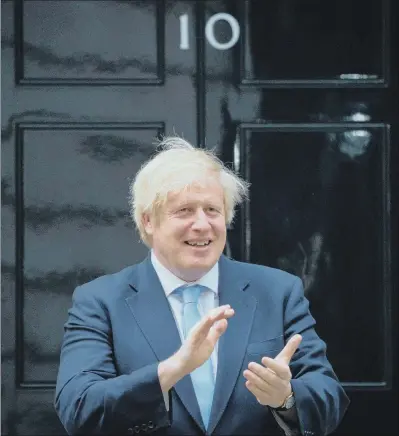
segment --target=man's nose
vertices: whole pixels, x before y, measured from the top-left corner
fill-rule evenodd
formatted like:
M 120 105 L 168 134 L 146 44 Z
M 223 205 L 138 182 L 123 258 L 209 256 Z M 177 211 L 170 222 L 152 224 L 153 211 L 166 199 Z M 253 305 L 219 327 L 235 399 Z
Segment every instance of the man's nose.
M 195 228 L 201 229 L 206 228 L 210 226 L 208 218 L 204 210 L 201 209 L 196 212 L 195 219 L 193 226 Z

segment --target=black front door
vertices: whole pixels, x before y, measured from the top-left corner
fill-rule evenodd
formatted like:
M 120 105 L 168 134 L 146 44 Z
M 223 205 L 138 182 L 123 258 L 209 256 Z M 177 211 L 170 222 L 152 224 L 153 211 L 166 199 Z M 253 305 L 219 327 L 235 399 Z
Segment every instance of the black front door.
M 139 242 L 128 215 L 128 185 L 143 161 L 153 153 L 157 136 L 175 133 L 201 146 L 217 149 L 221 157 L 251 182 L 251 198 L 230 230 L 226 253 L 237 258 L 281 268 L 301 276 L 321 335 L 328 345 L 329 357 L 353 402 L 337 434 L 396 434 L 397 383 L 396 312 L 397 260 L 396 188 L 398 123 L 397 114 L 398 89 L 394 62 L 393 31 L 396 5 L 386 0 L 350 0 L 325 3 L 314 0 L 247 1 L 241 0 L 174 1 L 143 0 L 2 0 L 2 433 L 18 435 L 64 434 L 52 406 L 63 328 L 74 287 L 104 273 L 114 272 L 145 257 L 147 249 Z

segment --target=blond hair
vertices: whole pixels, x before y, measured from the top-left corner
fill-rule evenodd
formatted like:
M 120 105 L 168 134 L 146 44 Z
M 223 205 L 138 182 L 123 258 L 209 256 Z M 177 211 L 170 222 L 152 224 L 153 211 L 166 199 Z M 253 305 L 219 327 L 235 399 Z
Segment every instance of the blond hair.
M 224 203 L 226 215 L 226 224 L 230 225 L 234 219 L 236 205 L 242 202 L 248 195 L 249 184 L 225 166 L 213 151 L 195 147 L 185 140 L 177 136 L 173 137 L 165 137 L 158 145 L 159 149 L 158 153 L 144 164 L 136 175 L 130 187 L 130 195 L 131 215 L 142 240 L 146 245 L 150 245 L 150 241 L 144 227 L 142 215 L 147 214 L 159 217 L 159 212 L 166 202 L 169 193 L 181 192 L 193 185 L 204 184 L 209 180 L 210 172 L 220 183 L 224 192 Z

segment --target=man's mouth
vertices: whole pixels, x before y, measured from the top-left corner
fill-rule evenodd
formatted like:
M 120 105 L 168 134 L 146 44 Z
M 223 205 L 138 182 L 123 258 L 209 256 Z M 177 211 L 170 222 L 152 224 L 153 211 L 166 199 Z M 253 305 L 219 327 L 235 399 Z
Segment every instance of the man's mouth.
M 186 244 L 190 246 L 197 247 L 204 247 L 209 245 L 212 241 L 211 240 L 208 240 L 204 241 L 185 241 L 185 245 Z

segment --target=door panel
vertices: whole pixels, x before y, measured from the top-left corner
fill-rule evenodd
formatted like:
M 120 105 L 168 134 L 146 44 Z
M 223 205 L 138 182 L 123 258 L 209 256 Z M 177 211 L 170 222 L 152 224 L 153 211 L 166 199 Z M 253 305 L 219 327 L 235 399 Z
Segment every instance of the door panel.
M 60 85 L 67 84 L 107 85 L 112 84 L 119 85 L 162 84 L 165 76 L 164 63 L 163 31 L 164 23 L 163 3 L 152 0 L 140 3 L 136 2 L 100 2 L 95 0 L 81 1 L 35 0 L 23 2 L 22 7 L 17 16 L 17 25 L 24 38 L 17 39 L 17 81 L 21 84 L 37 84 Z M 136 41 L 141 34 L 140 44 Z
M 392 368 L 386 372 L 383 355 L 392 347 L 390 333 L 392 326 L 389 312 L 384 309 L 390 306 L 390 291 L 384 284 L 384 265 L 389 265 L 389 255 L 384 244 L 384 227 L 380 225 L 387 220 L 388 207 L 384 190 L 386 186 L 388 138 L 385 125 L 311 124 L 281 124 L 277 126 L 249 124 L 241 125 L 240 136 L 243 172 L 252 183 L 251 204 L 245 211 L 244 220 L 251 222 L 241 244 L 246 250 L 246 257 L 252 261 L 283 269 L 302 278 L 306 295 L 311 302 L 319 333 L 327 343 L 331 360 L 342 382 L 348 383 L 357 382 L 370 383 L 381 388 L 391 386 Z
M 246 1 L 237 3 L 237 11 L 243 18 L 245 25 L 242 41 L 243 50 L 240 57 L 241 67 L 241 83 L 250 86 L 261 86 L 273 88 L 277 86 L 289 88 L 300 86 L 328 88 L 332 86 L 345 87 L 383 86 L 387 84 L 389 72 L 388 44 L 389 38 L 389 3 L 385 1 L 361 0 L 322 2 L 315 0 L 307 0 L 300 2 L 293 0 L 287 0 L 279 2 L 266 2 Z M 247 52 L 252 52 L 260 49 L 263 56 L 247 56 Z
M 336 435 L 396 434 L 397 384 L 397 266 L 398 82 L 393 60 L 396 47 L 397 5 L 389 0 L 340 0 L 333 2 L 282 0 L 275 2 L 248 0 L 165 1 L 152 0 L 2 0 L 2 433 L 20 435 L 65 434 L 52 406 L 63 328 L 74 287 L 102 274 L 114 272 L 143 258 L 148 251 L 140 242 L 129 217 L 128 184 L 144 161 L 154 152 L 156 136 L 176 133 L 200 146 L 216 148 L 221 158 L 251 182 L 251 202 L 241 209 L 229 233 L 226 253 L 236 258 L 281 268 L 301 276 L 320 334 L 327 343 L 329 356 L 353 403 Z M 238 30 L 238 41 L 225 50 Z
M 396 222 L 394 181 L 398 163 L 394 159 L 398 125 L 397 110 L 397 85 L 392 62 L 392 12 L 390 2 L 362 1 L 357 0 L 329 2 L 283 0 L 278 2 L 238 1 L 215 1 L 202 3 L 205 24 L 217 14 L 230 14 L 240 22 L 240 41 L 230 50 L 217 50 L 211 43 L 205 42 L 205 113 L 212 114 L 206 124 L 207 147 L 217 146 L 223 159 L 250 181 L 250 202 L 242 208 L 229 234 L 227 252 L 235 258 L 283 269 L 301 277 L 317 324 L 317 330 L 328 346 L 328 356 L 353 402 L 337 434 L 377 434 L 383 423 L 384 434 L 393 434 L 397 428 L 397 360 L 396 343 L 397 315 L 395 289 L 398 273 L 395 246 Z M 213 29 L 215 39 L 220 42 L 230 41 L 234 33 L 232 25 L 220 19 Z
M 191 51 L 179 50 L 176 17 L 184 12 L 191 13 L 196 4 L 178 1 L 168 4 L 154 0 L 143 1 L 27 0 L 2 2 L 2 328 L 2 433 L 24 435 L 64 434 L 52 405 L 64 323 L 74 287 L 103 274 L 115 272 L 142 259 L 147 253 L 146 247 L 140 242 L 129 217 L 129 184 L 142 164 L 154 151 L 157 137 L 174 129 L 195 143 L 197 134 L 196 38 L 190 34 Z
M 56 378 L 58 352 L 63 333 L 59 320 L 64 319 L 70 304 L 71 279 L 78 284 L 115 270 L 132 262 L 140 261 L 147 253 L 133 229 L 127 208 L 128 189 L 127 182 L 149 156 L 152 150 L 148 145 L 163 131 L 163 125 L 135 125 L 79 124 L 17 124 L 19 154 L 24 157 L 17 167 L 23 169 L 23 197 L 16 200 L 22 206 L 17 209 L 17 221 L 24 223 L 23 234 L 17 244 L 22 244 L 23 258 L 16 269 L 23 272 L 21 279 L 23 291 L 21 298 L 23 318 L 21 322 L 24 327 L 21 359 L 16 361 L 24 364 L 20 382 L 24 386 L 34 386 L 44 383 L 53 383 Z M 23 217 L 18 215 L 23 210 Z

